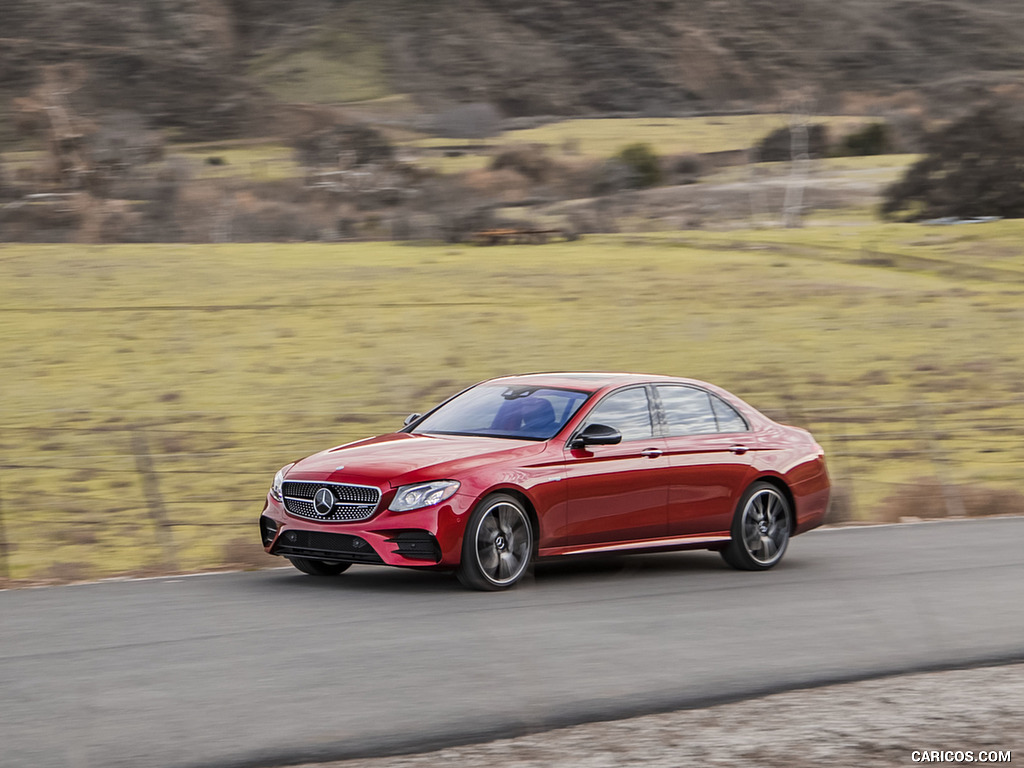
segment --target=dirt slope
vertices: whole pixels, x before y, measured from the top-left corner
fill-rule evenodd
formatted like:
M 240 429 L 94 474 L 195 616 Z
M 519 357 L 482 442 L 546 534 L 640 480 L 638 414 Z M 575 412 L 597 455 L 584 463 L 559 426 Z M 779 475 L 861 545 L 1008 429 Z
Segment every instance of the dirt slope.
M 820 95 L 917 89 L 949 95 L 974 93 L 979 86 L 1013 82 L 1024 68 L 1024 21 L 1017 0 L 852 0 L 838 5 L 828 0 L 459 0 L 442 4 L 409 0 L 148 0 L 144 2 L 7 0 L 0 32 L 0 98 L 23 95 L 38 81 L 40 64 L 84 62 L 91 76 L 74 98 L 90 109 L 132 108 L 162 125 L 177 125 L 198 136 L 239 133 L 257 127 L 271 99 L 254 73 L 253 62 L 276 53 L 305 55 L 295 75 L 315 78 L 319 62 L 335 60 L 331 77 L 380 78 L 392 93 L 410 93 L 428 110 L 461 101 L 490 101 L 508 115 L 709 109 L 769 102 L 796 88 L 810 86 Z M 346 47 L 374 53 L 354 58 L 347 71 Z

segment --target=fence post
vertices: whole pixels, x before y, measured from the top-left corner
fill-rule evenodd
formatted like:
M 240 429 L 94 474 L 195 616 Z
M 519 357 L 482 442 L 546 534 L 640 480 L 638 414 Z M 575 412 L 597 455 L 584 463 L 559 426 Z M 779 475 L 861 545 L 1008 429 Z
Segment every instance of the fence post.
M 134 428 L 131 434 L 132 449 L 145 494 L 148 513 L 155 528 L 158 543 L 163 549 L 165 566 L 171 569 L 177 569 L 176 553 L 170 524 L 159 488 L 157 475 L 154 470 L 146 436 L 142 429 Z

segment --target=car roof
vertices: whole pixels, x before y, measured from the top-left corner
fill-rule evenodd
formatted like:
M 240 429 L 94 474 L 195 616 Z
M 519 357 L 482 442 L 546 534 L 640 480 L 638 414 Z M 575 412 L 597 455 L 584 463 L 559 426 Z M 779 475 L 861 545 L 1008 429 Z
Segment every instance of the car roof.
M 481 383 L 492 384 L 501 384 L 511 386 L 543 386 L 572 389 L 588 392 L 595 392 L 610 386 L 622 386 L 630 384 L 653 383 L 675 383 L 695 385 L 705 387 L 710 386 L 699 380 L 657 375 L 617 372 L 539 372 L 495 378 Z

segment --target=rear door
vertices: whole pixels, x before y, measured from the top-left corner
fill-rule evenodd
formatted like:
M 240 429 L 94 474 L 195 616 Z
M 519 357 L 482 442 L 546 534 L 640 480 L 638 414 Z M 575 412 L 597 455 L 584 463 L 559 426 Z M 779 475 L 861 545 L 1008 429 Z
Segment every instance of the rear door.
M 641 385 L 623 388 L 606 395 L 595 405 L 580 427 L 595 423 L 614 427 L 622 433 L 623 439 L 619 445 L 589 446 L 584 449 L 565 449 L 568 498 L 567 516 L 569 545 L 612 543 L 665 536 L 668 469 L 664 438 L 656 437 L 656 425 L 648 386 Z
M 681 385 L 655 385 L 655 391 L 663 424 L 671 476 L 668 485 L 667 510 L 667 536 L 682 536 L 727 532 L 730 528 L 735 506 L 739 496 L 749 483 L 754 473 L 748 458 L 755 447 L 748 425 L 738 412 L 718 397 L 698 388 Z

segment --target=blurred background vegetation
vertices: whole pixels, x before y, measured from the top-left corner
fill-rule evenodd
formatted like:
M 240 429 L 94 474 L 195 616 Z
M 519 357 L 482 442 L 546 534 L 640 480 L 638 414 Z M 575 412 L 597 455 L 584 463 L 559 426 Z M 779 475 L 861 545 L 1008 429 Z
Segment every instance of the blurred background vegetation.
M 0 48 L 0 542 L 0 581 L 53 581 L 224 566 L 265 566 L 254 523 L 272 472 L 304 453 L 399 426 L 404 416 L 484 377 L 540 369 L 636 370 L 699 377 L 724 385 L 776 418 L 813 429 L 830 454 L 837 491 L 834 522 L 1024 512 L 1014 448 L 1024 412 L 1022 372 L 1024 161 L 1024 34 L 1015 0 L 827 4 L 822 0 L 730 6 L 708 0 L 603 3 L 598 14 L 583 0 L 426 4 L 395 0 L 192 0 L 120 5 L 84 0 L 72 12 L 35 0 L 7 3 Z

